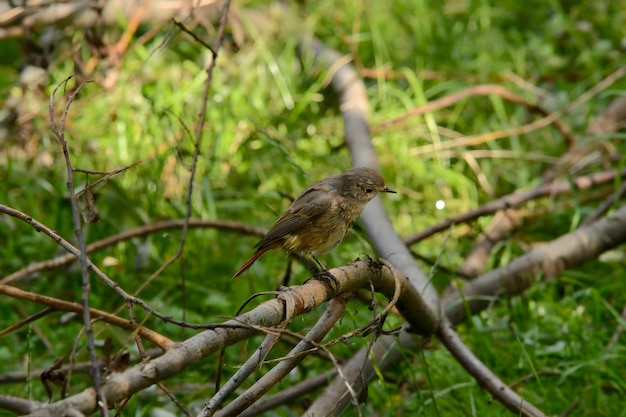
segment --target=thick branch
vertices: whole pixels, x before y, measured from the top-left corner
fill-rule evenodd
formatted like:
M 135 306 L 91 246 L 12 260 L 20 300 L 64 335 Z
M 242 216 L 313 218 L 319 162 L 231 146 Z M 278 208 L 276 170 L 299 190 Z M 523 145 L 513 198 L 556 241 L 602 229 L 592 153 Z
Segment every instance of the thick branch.
M 586 260 L 593 259 L 603 252 L 626 242 L 626 206 L 622 206 L 610 217 L 561 237 L 513 261 L 509 266 L 516 265 L 514 271 L 505 267 L 490 272 L 480 277 L 463 287 L 463 297 L 468 303 L 468 309 L 474 314 L 487 307 L 489 303 L 478 299 L 482 297 L 505 296 L 522 292 L 532 284 L 536 275 L 552 276 L 565 266 L 570 267 L 581 264 Z M 372 357 L 379 362 L 377 367 L 382 371 L 401 359 L 400 351 L 405 349 L 410 350 L 421 348 L 419 339 L 409 337 L 403 332 L 398 346 L 391 346 L 394 340 L 393 336 L 381 336 L 375 344 Z M 363 380 L 368 380 L 374 375 L 370 360 L 361 368 L 366 351 L 364 347 L 343 366 L 344 373 L 353 377 L 358 373 Z M 459 294 L 453 294 L 443 299 L 448 319 L 455 325 L 467 319 L 467 310 Z M 346 397 L 345 388 L 335 380 L 320 398 L 328 405 L 342 401 L 345 405 L 349 402 Z M 560 262 L 561 268 L 554 267 L 555 260 Z M 320 405 L 319 410 L 328 410 Z
M 341 268 L 337 268 L 330 271 L 337 281 L 332 287 L 316 279 L 312 279 L 300 286 L 291 287 L 276 298 L 263 303 L 253 310 L 234 319 L 198 334 L 173 347 L 158 358 L 150 359 L 123 372 L 109 376 L 101 387 L 108 404 L 115 404 L 135 393 L 179 373 L 184 369 L 225 347 L 246 339 L 258 332 L 250 326 L 275 327 L 284 321 L 288 321 L 315 308 L 339 294 L 351 293 L 372 283 L 376 289 L 391 298 L 394 294 L 397 281 L 392 270 L 387 266 L 372 260 L 356 261 Z M 58 416 L 70 407 L 88 415 L 96 410 L 94 390 L 90 388 L 83 392 L 57 402 L 29 410 L 32 414 Z M 420 327 L 422 318 L 412 307 L 418 303 L 419 293 L 405 280 L 401 280 L 401 292 L 396 306 L 404 314 L 406 319 L 412 326 Z
M 446 298 L 446 315 L 454 324 L 464 320 L 468 313 L 475 313 L 487 307 L 489 303 L 485 296 L 494 296 L 499 294 L 514 295 L 521 293 L 531 286 L 538 276 L 553 277 L 560 273 L 565 269 L 577 266 L 626 241 L 626 204 L 617 210 L 611 217 L 583 227 L 549 242 L 514 260 L 505 266 L 491 271 L 465 285 L 462 289 L 462 294 L 454 293 Z

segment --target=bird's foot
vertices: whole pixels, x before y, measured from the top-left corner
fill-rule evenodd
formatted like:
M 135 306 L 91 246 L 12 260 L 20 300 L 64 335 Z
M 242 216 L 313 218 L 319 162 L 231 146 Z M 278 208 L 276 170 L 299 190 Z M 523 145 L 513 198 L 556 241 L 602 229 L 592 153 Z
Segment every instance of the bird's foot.
M 327 269 L 326 269 L 321 272 L 315 275 L 314 275 L 313 279 L 319 280 L 331 288 L 333 292 L 337 292 L 340 288 L 340 283 L 338 279 Z

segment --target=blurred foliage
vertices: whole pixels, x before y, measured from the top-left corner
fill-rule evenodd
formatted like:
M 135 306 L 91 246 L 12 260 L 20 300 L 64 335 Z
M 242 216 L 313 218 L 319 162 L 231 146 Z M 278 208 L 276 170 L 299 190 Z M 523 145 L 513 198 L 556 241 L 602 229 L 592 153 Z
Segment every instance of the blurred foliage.
M 433 100 L 480 83 L 497 83 L 551 111 L 561 108 L 622 65 L 626 1 L 516 1 L 422 0 L 379 2 L 313 0 L 290 6 L 288 17 L 277 23 L 258 18 L 270 12 L 263 1 L 239 7 L 248 38 L 241 48 L 222 48 L 213 77 L 192 202 L 193 217 L 239 221 L 268 228 L 289 201 L 280 194 L 295 196 L 311 182 L 350 167 L 349 153 L 343 145 L 343 124 L 332 94 L 327 89 L 329 74 L 296 55 L 297 36 L 306 27 L 328 45 L 350 56 L 359 71 L 379 70 L 366 78 L 373 127 Z M 72 106 L 66 125 L 73 166 L 90 171 L 111 171 L 141 161 L 139 165 L 94 188 L 96 208 L 102 221 L 84 226 L 89 243 L 150 222 L 184 217 L 195 128 L 210 53 L 171 25 L 144 44 L 134 42 L 117 69 L 101 65 Z M 606 347 L 626 300 L 623 265 L 617 250 L 617 260 L 597 261 L 536 286 L 521 297 L 501 302 L 459 327 L 459 332 L 480 358 L 508 383 L 532 373 L 536 376 L 517 386 L 519 393 L 549 414 L 559 414 L 580 399 L 572 416 L 624 415 L 624 336 L 614 347 Z M 443 154 L 423 154 L 420 147 L 456 137 L 494 131 L 524 124 L 539 116 L 499 97 L 478 96 L 378 132 L 374 140 L 384 178 L 399 194 L 382 198 L 397 231 L 402 237 L 517 189 L 527 189 L 541 182 L 541 173 L 567 149 L 563 137 L 552 127 Z M 2 40 L 0 66 L 0 202 L 26 212 L 73 242 L 74 238 L 62 152 L 49 127 L 48 98 L 55 86 L 73 72 L 72 47 L 88 55 L 81 31 L 67 27 L 51 67 L 49 83 L 43 88 L 19 87 L 20 51 L 17 40 Z M 233 313 L 251 293 L 273 289 L 280 281 L 287 262 L 279 252 L 266 256 L 234 284 L 229 277 L 250 253 L 256 238 L 215 230 L 191 229 L 187 238 L 183 259 L 168 268 L 140 293 L 140 297 L 164 314 L 198 323 L 218 322 Z M 507 415 L 435 340 L 425 352 L 405 352 L 403 363 L 372 382 L 363 415 Z M 81 327 L 80 319 L 54 313 L 0 340 L 2 371 L 45 367 L 68 352 Z M 488 263 L 494 267 L 504 264 L 538 242 L 551 240 L 570 230 L 599 204 L 579 194 L 532 202 L 525 207 L 525 227 L 496 249 Z M 131 294 L 178 249 L 180 231 L 169 231 L 123 242 L 93 255 L 93 261 Z M 63 253 L 54 242 L 14 219 L 0 215 L 0 276 Z M 490 217 L 433 237 L 413 249 L 455 271 Z M 614 96 L 623 94 L 625 83 L 624 79 L 563 117 L 581 143 L 596 143 L 624 154 L 623 136 L 591 137 L 584 132 L 590 117 L 600 114 Z M 80 301 L 80 268 L 76 265 L 37 274 L 18 284 L 25 289 L 69 300 Z M 213 357 L 166 383 L 185 405 L 210 397 L 217 359 Z M 326 259 L 326 265 L 340 265 L 362 254 L 375 254 L 362 231 L 356 230 Z M 1 297 L 0 322 L 3 328 L 44 307 Z M 125 412 L 146 415 L 156 406 L 175 410 L 164 395 L 147 392 L 132 398 Z M 363 303 L 353 301 L 333 337 L 365 323 L 372 314 Z M 93 277 L 91 306 L 114 312 L 124 303 Z M 117 348 L 135 348 L 127 333 L 96 322 L 97 339 L 112 338 Z M 4 385 L 3 392 L 45 400 L 44 388 L 35 380 L 26 385 Z M 135 311 L 147 325 L 177 340 L 194 332 L 176 328 Z M 331 365 L 310 359 L 282 385 L 322 372 Z M 255 339 L 246 346 L 229 348 L 226 359 L 228 376 L 259 340 Z M 333 348 L 335 356 L 345 358 L 370 341 L 359 337 Z M 317 311 L 292 323 L 293 330 L 307 330 L 321 313 Z M 596 159 L 579 173 L 602 170 L 616 161 Z M 485 150 L 477 160 L 479 172 L 471 168 L 463 152 Z M 294 415 L 303 411 L 305 400 L 270 415 Z M 5 117 L 10 103 L 19 102 L 20 116 L 13 123 Z M 443 289 L 454 277 L 436 270 L 433 281 Z M 76 173 L 77 188 L 94 182 L 98 176 Z M 102 81 L 115 70 L 118 78 L 109 90 Z M 66 101 L 60 92 L 54 101 L 58 117 Z M 297 265 L 293 280 L 300 283 L 308 274 Z M 71 392 L 81 391 L 86 381 L 75 380 Z M 200 36 L 212 44 L 213 34 L 198 30 Z M 402 323 L 394 317 L 386 329 Z M 478 173 L 485 177 L 489 187 L 478 181 Z M 77 360 L 88 358 L 83 346 Z M 558 178 L 569 179 L 567 169 Z

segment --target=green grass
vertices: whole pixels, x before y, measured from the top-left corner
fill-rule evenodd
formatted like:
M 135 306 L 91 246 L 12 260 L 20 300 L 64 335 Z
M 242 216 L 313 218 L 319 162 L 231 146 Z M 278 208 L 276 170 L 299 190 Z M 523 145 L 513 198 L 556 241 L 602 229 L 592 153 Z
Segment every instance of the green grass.
M 551 112 L 570 102 L 620 66 L 624 2 L 478 2 L 460 1 L 337 2 L 307 1 L 299 12 L 306 26 L 330 46 L 353 56 L 358 69 L 384 69 L 388 74 L 365 79 L 373 127 L 421 105 L 473 85 L 495 82 L 534 102 L 534 93 L 514 83 L 511 73 L 548 93 L 537 102 Z M 211 90 L 192 203 L 193 217 L 239 221 L 268 228 L 288 202 L 279 192 L 294 196 L 315 179 L 349 168 L 349 154 L 343 144 L 341 116 L 326 86 L 328 74 L 312 67 L 306 56 L 301 67 L 294 51 L 302 24 L 294 20 L 266 34 L 251 17 L 242 19 L 253 37 L 238 51 L 221 50 Z M 99 171 L 114 170 L 142 160 L 140 165 L 96 188 L 96 207 L 103 221 L 85 227 L 89 243 L 156 220 L 184 217 L 190 163 L 208 53 L 182 34 L 170 39 L 165 29 L 151 43 L 134 47 L 125 57 L 115 86 L 108 91 L 101 86 L 103 72 L 98 72 L 72 107 L 68 122 L 68 142 L 75 167 Z M 573 416 L 623 416 L 625 337 L 613 347 L 606 347 L 626 300 L 620 260 L 593 262 L 536 286 L 520 297 L 503 301 L 458 327 L 462 338 L 495 373 L 509 383 L 529 374 L 538 374 L 515 389 L 548 414 L 560 414 L 578 400 Z M 457 150 L 455 156 L 419 153 L 422 146 L 449 140 L 449 134 L 472 135 L 519 126 L 539 117 L 496 96 L 474 97 L 376 133 L 374 140 L 384 178 L 400 194 L 382 199 L 397 231 L 403 237 L 507 193 L 537 185 L 548 163 L 527 158 L 477 158 L 477 163 L 488 184 L 487 189 L 461 154 L 466 150 L 504 151 L 559 157 L 567 147 L 553 127 Z M 170 267 L 142 292 L 140 297 L 163 313 L 195 322 L 216 322 L 231 314 L 251 293 L 275 288 L 285 267 L 283 254 L 267 255 L 233 285 L 229 277 L 251 252 L 256 238 L 213 230 L 190 230 L 183 261 Z M 55 84 L 74 72 L 72 61 L 62 61 L 51 70 L 51 85 L 42 96 L 15 90 L 17 54 L 14 41 L 2 41 L 14 54 L 0 62 L 2 102 L 21 96 L 31 119 L 0 139 L 0 203 L 23 210 L 72 241 L 73 229 L 61 151 L 49 128 L 47 95 Z M 372 382 L 363 415 L 508 416 L 435 339 L 425 352 L 404 352 L 403 362 Z M 523 253 L 534 242 L 551 240 L 575 227 L 597 205 L 583 193 L 530 203 L 523 229 L 500 246 L 488 263 L 496 268 Z M 55 313 L 0 340 L 2 371 L 48 366 L 68 351 L 81 326 L 78 318 L 60 325 L 61 313 Z M 120 243 L 92 256 L 108 275 L 131 293 L 176 251 L 181 232 L 171 231 Z M 0 216 L 0 276 L 61 253 L 55 243 L 17 221 Z M 489 218 L 470 225 L 461 225 L 418 244 L 414 249 L 433 260 L 442 252 L 441 265 L 457 269 Z M 80 269 L 75 266 L 40 273 L 21 284 L 25 289 L 69 300 L 80 300 Z M 214 378 L 216 359 L 211 358 L 168 382 L 183 403 L 201 402 L 213 393 L 205 384 Z M 608 90 L 563 118 L 582 142 L 594 140 L 585 134 L 586 122 L 625 89 L 622 79 Z M 326 260 L 329 265 L 340 265 L 374 249 L 354 232 Z M 0 322 L 4 328 L 43 307 L 1 297 Z M 146 416 L 156 405 L 173 409 L 164 396 L 145 393 L 132 398 L 126 412 Z M 352 302 L 333 336 L 349 331 L 372 317 L 364 304 Z M 124 304 L 94 277 L 91 305 L 111 312 Z M 45 392 L 36 379 L 29 384 L 4 385 L 2 392 L 45 400 Z M 97 339 L 112 338 L 117 349 L 130 342 L 127 333 L 96 323 Z M 146 324 L 177 340 L 192 334 L 148 317 Z M 346 358 L 369 341 L 357 337 L 332 349 L 336 356 Z M 299 375 L 315 375 L 329 365 L 307 359 Z M 226 361 L 230 368 L 242 362 L 243 348 L 229 348 Z M 292 324 L 294 331 L 311 327 L 319 311 Z M 271 415 L 298 415 L 304 406 L 298 402 Z M 433 280 L 441 288 L 453 277 L 438 271 Z M 618 135 L 611 144 L 623 154 L 624 144 Z M 80 379 L 71 385 L 74 394 L 87 384 Z M 96 180 L 77 173 L 77 185 Z M 306 272 L 297 267 L 295 281 L 306 279 Z M 446 201 L 444 211 L 434 207 L 437 200 Z M 186 294 L 181 293 L 181 277 L 185 277 Z M 77 359 L 88 358 L 83 347 Z M 586 171 L 604 169 L 600 163 Z M 58 110 L 66 103 L 58 96 Z

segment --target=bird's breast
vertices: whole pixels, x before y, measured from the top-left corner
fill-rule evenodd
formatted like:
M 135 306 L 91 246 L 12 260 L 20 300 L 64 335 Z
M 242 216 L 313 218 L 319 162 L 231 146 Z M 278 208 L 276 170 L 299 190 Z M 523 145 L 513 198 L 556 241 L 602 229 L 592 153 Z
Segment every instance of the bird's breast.
M 337 204 L 330 207 L 327 211 L 317 218 L 311 221 L 310 226 L 302 230 L 287 237 L 284 243 L 285 249 L 291 252 L 302 254 L 322 255 L 327 253 L 334 249 L 343 239 L 349 228 L 356 218 L 360 214 L 361 210 L 355 210 L 353 206 L 342 204 Z

